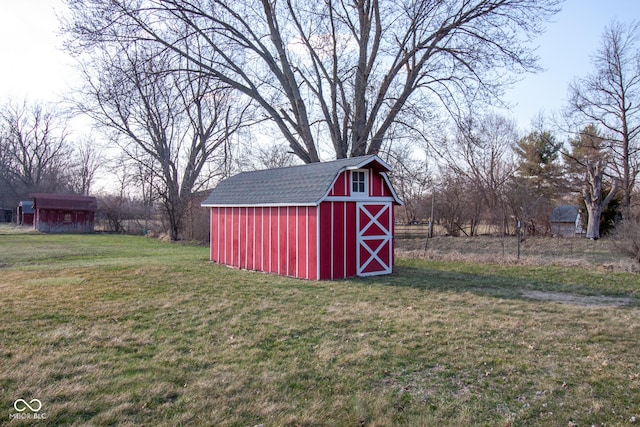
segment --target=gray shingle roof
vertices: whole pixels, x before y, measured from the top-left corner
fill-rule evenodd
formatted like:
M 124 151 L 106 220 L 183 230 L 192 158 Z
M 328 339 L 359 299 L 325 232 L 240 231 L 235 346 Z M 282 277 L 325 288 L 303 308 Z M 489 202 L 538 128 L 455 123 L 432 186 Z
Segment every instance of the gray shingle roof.
M 560 205 L 553 210 L 552 215 L 551 222 L 556 223 L 575 223 L 577 216 L 579 213 L 579 207 L 574 205 Z
M 33 205 L 33 201 L 31 200 L 22 200 L 24 201 L 20 201 L 19 206 L 22 207 L 22 212 L 25 213 L 34 213 Z
M 388 166 L 374 154 L 368 156 L 356 157 L 327 162 L 323 162 L 283 168 L 262 170 L 249 172 L 243 172 L 222 181 L 217 186 L 202 204 L 204 206 L 226 206 L 241 205 L 245 206 L 266 205 L 314 205 L 319 203 L 327 194 L 339 173 L 345 170 L 362 168 L 373 162 L 377 164 L 376 169 L 383 171 L 389 171 Z

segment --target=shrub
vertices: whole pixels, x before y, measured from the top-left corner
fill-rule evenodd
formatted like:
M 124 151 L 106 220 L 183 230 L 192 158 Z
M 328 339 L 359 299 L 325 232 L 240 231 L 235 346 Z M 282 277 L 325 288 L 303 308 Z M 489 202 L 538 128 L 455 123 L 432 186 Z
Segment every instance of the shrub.
M 615 238 L 614 240 L 616 248 L 622 253 L 633 258 L 640 263 L 640 215 L 636 214 L 627 219 L 624 219 L 616 228 Z

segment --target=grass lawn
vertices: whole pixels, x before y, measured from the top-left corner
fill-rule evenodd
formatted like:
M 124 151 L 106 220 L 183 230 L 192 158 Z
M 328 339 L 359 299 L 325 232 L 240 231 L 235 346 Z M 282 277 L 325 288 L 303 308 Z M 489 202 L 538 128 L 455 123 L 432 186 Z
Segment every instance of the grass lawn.
M 424 425 L 553 426 L 640 425 L 640 275 L 632 273 L 618 273 L 560 266 L 500 265 L 421 259 L 400 259 L 392 276 L 332 282 L 310 282 L 236 270 L 208 263 L 208 248 L 166 243 L 147 238 L 115 235 L 53 235 L 0 233 L 0 425 L 74 425 L 357 426 Z M 40 399 L 43 408 L 35 415 L 28 409 L 21 414 L 13 407 L 16 399 Z M 568 296 L 541 301 L 543 295 Z

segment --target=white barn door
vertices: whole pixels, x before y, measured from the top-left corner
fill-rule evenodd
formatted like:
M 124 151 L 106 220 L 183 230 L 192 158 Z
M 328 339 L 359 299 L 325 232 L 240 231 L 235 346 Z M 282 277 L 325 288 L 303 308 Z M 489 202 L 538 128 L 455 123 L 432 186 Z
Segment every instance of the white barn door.
M 393 256 L 392 234 L 393 226 L 392 203 L 373 203 L 361 202 L 357 204 L 356 212 L 357 240 L 356 258 L 357 260 L 357 275 L 362 276 L 388 274 L 392 272 Z

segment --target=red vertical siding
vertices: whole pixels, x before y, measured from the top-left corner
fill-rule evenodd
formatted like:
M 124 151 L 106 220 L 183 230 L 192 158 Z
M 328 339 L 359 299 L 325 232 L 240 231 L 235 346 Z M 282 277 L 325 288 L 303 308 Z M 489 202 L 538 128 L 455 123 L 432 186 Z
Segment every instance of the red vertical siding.
M 235 222 L 237 230 L 237 234 L 238 238 L 236 245 L 234 246 L 234 250 L 236 262 L 235 266 L 239 268 L 243 268 L 245 249 L 244 251 L 245 235 L 245 208 L 239 207 L 235 218 Z
M 345 277 L 351 277 L 357 275 L 356 249 L 357 245 L 356 211 L 356 203 L 350 202 L 346 204 L 345 229 L 346 230 L 345 237 L 346 257 L 345 255 L 346 268 Z
M 231 232 L 230 228 L 232 208 L 225 207 L 223 214 L 221 218 L 222 236 L 222 243 L 221 247 L 222 253 L 221 259 L 224 264 L 230 265 L 231 260 L 229 255 L 231 251 Z
M 331 217 L 332 210 L 331 206 L 331 202 L 322 202 L 319 207 L 319 237 L 319 252 L 318 256 L 319 268 L 319 279 L 321 280 L 330 279 L 332 271 L 331 264 L 331 248 L 332 244 L 331 235 L 332 232 L 331 227 L 332 222 Z
M 211 208 L 209 212 L 210 214 L 210 261 L 218 261 L 218 228 L 219 208 Z
M 264 270 L 263 263 L 263 213 L 264 207 L 256 207 L 254 213 L 254 252 L 255 256 L 254 259 L 254 268 L 257 270 Z
M 270 208 L 262 207 L 261 210 L 261 225 L 260 227 L 262 232 L 261 259 L 260 265 L 261 265 L 260 270 L 265 271 L 270 271 L 270 264 L 271 260 L 270 253 L 270 248 L 271 244 L 270 237 Z
M 384 185 L 383 188 L 383 196 L 388 197 L 393 197 L 392 193 L 390 189 L 387 185 Z
M 246 219 L 245 210 L 248 208 L 238 208 L 238 216 L 234 218 L 236 225 L 236 234 L 238 237 L 234 248 L 236 255 L 236 262 L 235 266 L 239 268 L 244 268 L 245 262 L 246 247 L 245 243 L 246 241 L 245 237 L 247 224 Z
M 307 259 L 308 257 L 308 245 L 307 241 L 308 237 L 307 231 L 308 223 L 308 207 L 298 207 L 296 210 L 296 251 L 295 255 L 296 259 L 296 265 L 295 276 L 301 278 L 308 278 L 308 273 L 307 269 L 308 263 Z
M 240 250 L 241 254 L 241 262 L 240 267 L 244 269 L 248 269 L 249 258 L 252 254 L 249 252 L 250 236 L 251 230 L 249 227 L 249 213 L 252 208 L 246 207 L 242 209 L 242 219 L 241 226 L 243 230 Z
M 239 208 L 231 208 L 231 216 L 229 225 L 229 229 L 227 237 L 229 241 L 229 252 L 228 257 L 230 261 L 230 265 L 237 267 L 237 258 L 238 238 L 239 240 L 238 231 L 238 218 Z
M 297 247 L 298 241 L 297 237 L 298 229 L 297 207 L 287 207 L 287 251 L 286 255 L 287 259 L 287 266 L 286 275 L 296 277 L 297 265 L 297 257 L 298 249 Z
M 315 280 L 319 280 L 318 270 L 319 266 L 318 253 L 318 211 L 319 207 L 309 207 L 308 210 L 308 254 L 307 261 L 308 279 Z
M 238 241 L 236 249 L 237 255 L 237 267 L 241 268 L 245 268 L 246 262 L 246 208 L 241 206 L 238 210 L 237 226 L 238 228 Z
M 288 222 L 287 207 L 279 208 L 278 214 L 279 220 L 279 259 L 278 274 L 285 275 L 287 274 L 288 262 L 288 256 L 287 252 L 288 248 Z
M 251 270 L 255 270 L 255 242 L 256 238 L 255 231 L 255 207 L 247 208 L 247 234 L 246 269 Z
M 233 234 L 233 214 L 234 208 L 225 208 L 225 233 L 224 240 L 225 244 L 224 257 L 224 263 L 228 265 L 233 265 L 232 250 Z
M 278 208 L 270 207 L 272 208 L 268 208 L 269 212 L 269 223 L 270 259 L 269 268 L 267 271 L 275 273 L 278 273 L 279 244 L 278 237 L 279 233 L 278 226 Z
M 392 195 L 382 175 L 373 171 L 369 175 L 369 196 L 374 197 L 391 197 Z
M 231 215 L 229 219 L 227 235 L 228 254 L 227 255 L 229 265 L 236 266 L 237 268 L 237 258 L 238 236 L 238 214 L 239 208 L 230 208 Z
M 348 196 L 350 191 L 349 192 L 350 178 L 350 172 L 346 171 L 341 173 L 336 180 L 329 194 L 331 196 Z
M 232 208 L 232 219 L 230 229 L 231 251 L 230 253 L 231 265 L 238 267 L 239 259 L 238 260 L 239 234 L 239 216 L 240 208 Z
M 392 207 L 390 210 L 390 221 L 392 236 L 393 236 L 390 242 L 391 246 L 391 255 L 390 253 L 391 261 L 391 265 L 393 269 L 395 265 L 395 209 Z
M 215 217 L 216 227 L 216 233 L 211 232 L 212 246 L 216 246 L 212 250 L 212 260 L 218 262 L 222 262 L 223 241 L 222 241 L 224 222 L 224 208 L 217 208 L 214 214 L 216 215 L 212 214 L 212 223 Z M 217 239 L 214 243 L 213 239 Z
M 226 231 L 227 223 L 227 208 L 220 208 L 219 217 L 219 244 L 218 242 L 219 251 L 218 262 L 226 264 L 226 237 L 227 229 Z
M 309 227 L 315 227 L 315 221 L 308 220 L 309 216 L 314 217 L 315 208 L 299 207 L 247 207 L 233 208 L 215 207 L 210 210 L 211 240 L 210 257 L 213 261 L 244 269 L 265 271 L 302 278 L 311 278 L 316 276 L 315 271 L 310 271 L 309 267 L 316 268 L 316 262 L 309 262 L 309 257 L 314 255 L 316 251 L 309 248 L 309 244 L 316 245 L 315 228 L 309 231 Z
M 264 271 L 312 280 L 336 279 L 355 276 L 358 270 L 357 261 L 358 242 L 356 221 L 357 207 L 355 202 L 339 201 L 326 201 L 315 207 L 253 207 L 231 208 L 218 207 L 211 210 L 211 241 L 210 256 L 212 261 L 244 269 Z M 393 225 L 393 210 L 391 209 L 379 218 L 380 223 Z M 393 262 L 393 254 L 384 249 L 380 253 L 381 260 Z M 378 225 L 372 224 L 364 235 L 374 235 L 380 232 Z M 370 206 L 369 210 L 374 215 L 378 213 L 383 205 Z M 365 272 L 377 269 L 378 265 L 374 261 Z M 360 222 L 364 224 L 367 219 L 360 211 Z M 388 243 L 393 247 L 393 240 Z
M 234 265 L 233 259 L 234 261 L 233 240 L 233 229 L 234 212 L 235 208 L 227 208 L 227 215 L 226 226 L 227 224 L 226 234 L 224 239 L 226 246 L 226 253 L 224 254 L 225 260 L 225 264 Z
M 212 250 L 212 260 L 221 263 L 222 261 L 222 252 L 223 248 L 222 241 L 224 222 L 224 212 L 223 208 L 217 208 L 212 215 L 212 222 L 216 221 L 216 233 L 211 232 L 212 246 L 216 246 Z
M 321 202 L 319 209 L 320 213 L 319 250 L 319 280 L 344 278 L 355 276 L 357 272 L 356 253 L 356 202 L 339 202 Z
M 233 245 L 232 254 L 234 262 L 233 265 L 236 267 L 240 267 L 240 251 L 242 239 L 241 220 L 241 214 L 242 208 L 239 207 L 234 209 L 233 222 L 233 228 L 234 226 L 233 234 L 234 238 Z
M 90 233 L 94 232 L 95 216 L 93 212 L 42 208 L 35 208 L 35 217 L 34 228 L 41 232 L 50 233 Z
M 344 216 L 345 202 L 334 202 L 332 205 L 332 223 L 331 227 L 333 231 L 331 234 L 331 244 L 332 248 L 331 259 L 332 268 L 331 279 L 345 277 L 344 273 L 345 267 L 344 257 L 345 247 L 345 233 Z

